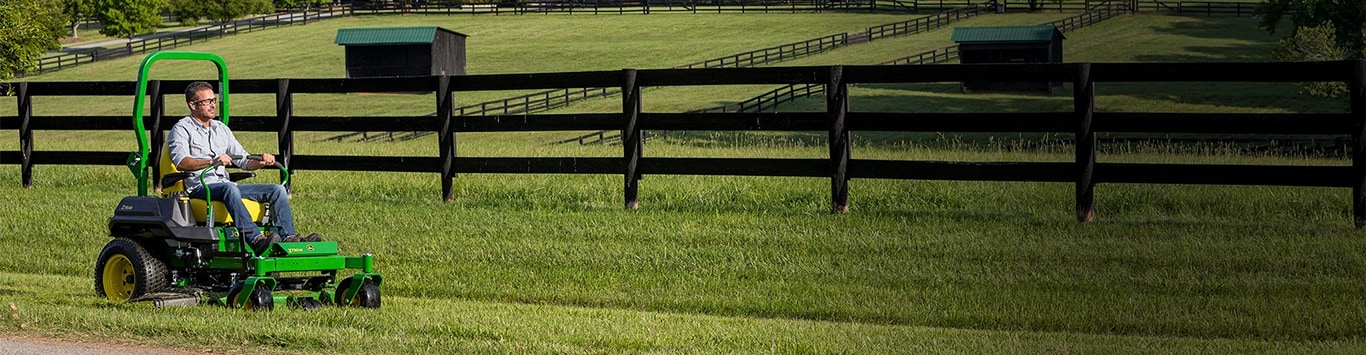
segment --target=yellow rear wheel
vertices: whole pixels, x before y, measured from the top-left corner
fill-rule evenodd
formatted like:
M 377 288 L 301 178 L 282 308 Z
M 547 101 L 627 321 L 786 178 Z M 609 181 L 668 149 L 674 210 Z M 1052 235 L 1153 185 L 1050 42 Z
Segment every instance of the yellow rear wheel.
M 103 289 L 105 294 L 110 300 L 118 302 L 125 302 L 131 299 L 133 293 L 136 287 L 137 278 L 132 263 L 125 254 L 115 254 L 104 263 L 103 278 Z

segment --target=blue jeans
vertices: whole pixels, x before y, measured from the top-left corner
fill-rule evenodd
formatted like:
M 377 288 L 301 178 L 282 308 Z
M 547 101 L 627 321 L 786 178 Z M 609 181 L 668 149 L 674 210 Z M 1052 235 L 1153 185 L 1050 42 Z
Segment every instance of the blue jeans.
M 205 186 L 210 189 L 213 201 L 223 202 L 227 209 L 227 213 L 232 217 L 233 223 L 241 232 L 244 240 L 252 240 L 260 234 L 260 228 L 253 221 L 248 211 L 241 201 L 243 198 L 269 204 L 274 214 L 273 224 L 280 228 L 280 236 L 296 235 L 287 193 L 283 185 L 273 184 L 246 184 L 240 185 L 233 183 L 212 183 Z M 191 192 L 189 197 L 203 199 L 205 188 L 201 187 Z

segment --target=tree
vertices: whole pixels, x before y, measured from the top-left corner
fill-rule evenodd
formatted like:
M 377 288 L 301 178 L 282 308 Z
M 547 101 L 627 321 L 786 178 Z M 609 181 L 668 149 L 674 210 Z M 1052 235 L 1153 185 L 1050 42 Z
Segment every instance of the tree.
M 62 4 L 62 13 L 65 19 L 69 23 L 70 29 L 70 33 L 69 37 L 75 38 L 79 37 L 77 30 L 80 22 L 90 18 L 93 13 L 93 0 L 61 0 Z
M 160 9 L 165 0 L 96 0 L 95 9 L 96 17 L 104 26 L 99 32 L 108 36 L 132 38 L 134 35 L 153 32 L 155 28 L 160 22 Z
M 271 0 L 171 0 L 172 13 L 181 18 L 182 22 L 191 23 L 201 19 L 206 19 L 218 23 L 224 23 L 248 15 L 269 13 L 275 10 Z
M 189 25 L 195 25 L 202 19 L 208 18 L 208 12 L 207 8 L 208 2 L 200 0 L 170 0 L 169 4 L 171 14 L 177 18 L 182 24 Z
M 36 66 L 38 60 L 48 50 L 60 48 L 59 40 L 64 32 L 60 3 L 56 0 L 6 0 L 0 3 L 0 35 L 0 63 L 0 81 L 12 78 L 15 73 L 21 73 Z
M 1336 36 L 1337 31 L 1331 22 L 1324 22 L 1317 26 L 1298 28 L 1295 34 L 1279 41 L 1273 53 L 1274 59 L 1281 61 L 1331 61 L 1348 59 L 1350 51 L 1338 44 Z M 1300 84 L 1308 94 L 1316 96 L 1335 97 L 1347 93 L 1347 86 L 1341 82 L 1310 82 Z
M 302 9 L 306 10 L 332 3 L 330 0 L 273 0 L 274 7 L 277 9 Z
M 1258 6 L 1255 12 L 1261 18 L 1259 26 L 1273 34 L 1284 17 L 1289 16 L 1295 32 L 1299 32 L 1303 28 L 1318 26 L 1326 22 L 1331 23 L 1335 31 L 1336 44 L 1355 56 L 1359 55 L 1366 47 L 1366 15 L 1366 1 L 1358 0 L 1267 0 Z

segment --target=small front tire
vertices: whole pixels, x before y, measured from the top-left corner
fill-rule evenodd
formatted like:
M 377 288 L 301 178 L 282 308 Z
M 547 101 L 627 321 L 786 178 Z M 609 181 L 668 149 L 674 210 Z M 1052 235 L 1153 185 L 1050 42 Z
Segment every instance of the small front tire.
M 357 294 L 349 303 L 345 304 L 341 303 L 346 294 L 353 284 L 353 278 L 346 278 L 341 281 L 337 288 L 337 292 L 334 296 L 339 306 L 370 308 L 379 308 L 381 305 L 381 296 L 378 287 L 373 281 L 367 280 L 361 284 Z
M 241 300 L 243 310 L 264 310 L 268 311 L 273 310 L 274 304 L 273 295 L 269 289 L 262 287 L 265 283 L 258 283 L 256 288 L 246 295 L 246 299 Z M 241 291 L 244 287 L 244 283 L 240 282 L 233 285 L 230 289 L 226 298 L 227 306 L 232 307 L 236 305 L 241 294 Z

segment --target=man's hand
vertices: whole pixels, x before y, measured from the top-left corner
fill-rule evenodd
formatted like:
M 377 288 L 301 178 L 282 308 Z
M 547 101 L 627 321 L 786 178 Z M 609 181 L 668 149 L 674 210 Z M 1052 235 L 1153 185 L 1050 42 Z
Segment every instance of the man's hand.
M 276 164 L 276 161 L 274 156 L 268 153 L 262 153 L 260 162 L 262 166 L 272 166 Z
M 215 160 L 221 162 L 223 166 L 232 166 L 232 157 L 226 154 L 222 154 L 216 157 L 215 156 Z

